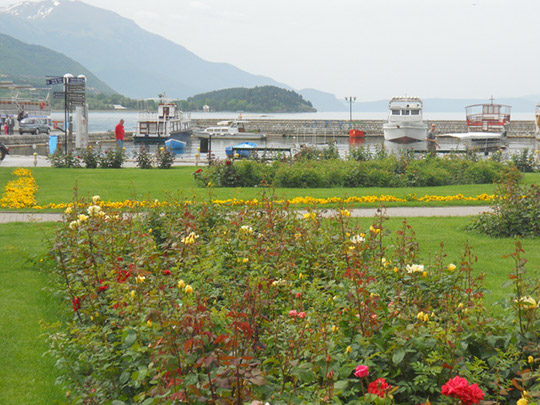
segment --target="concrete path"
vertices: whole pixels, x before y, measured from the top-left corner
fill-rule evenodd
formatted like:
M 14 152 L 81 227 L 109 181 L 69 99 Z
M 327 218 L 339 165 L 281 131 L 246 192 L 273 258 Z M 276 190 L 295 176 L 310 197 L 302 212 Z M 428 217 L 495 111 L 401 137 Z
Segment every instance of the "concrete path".
M 459 207 L 392 207 L 386 209 L 386 215 L 390 217 L 461 217 L 478 215 L 483 212 L 490 211 L 490 206 L 463 206 Z M 0 212 L 0 223 L 23 222 L 55 222 L 61 220 L 63 214 L 57 213 L 34 213 L 12 212 Z M 375 217 L 377 210 L 376 208 L 363 208 L 361 209 L 353 209 L 349 210 L 352 217 Z M 335 215 L 335 210 L 329 210 L 323 215 L 328 216 Z M 299 211 L 300 216 L 308 211 Z

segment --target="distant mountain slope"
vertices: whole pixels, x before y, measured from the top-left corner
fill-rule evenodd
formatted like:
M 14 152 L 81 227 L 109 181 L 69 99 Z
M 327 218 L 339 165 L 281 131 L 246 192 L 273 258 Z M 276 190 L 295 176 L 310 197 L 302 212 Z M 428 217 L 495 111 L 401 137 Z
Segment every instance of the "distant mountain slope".
M 122 94 L 132 97 L 153 97 L 165 90 L 170 97 L 183 98 L 200 93 L 223 88 L 268 85 L 291 88 L 270 78 L 247 73 L 229 64 L 208 62 L 200 58 L 185 48 L 162 37 L 143 30 L 132 21 L 107 10 L 97 8 L 76 0 L 47 0 L 40 2 L 27 2 L 0 10 L 0 32 L 6 33 L 26 42 L 39 44 L 61 52 L 78 61 Z
M 212 111 L 234 111 L 287 113 L 294 112 L 314 112 L 316 111 L 310 102 L 305 101 L 302 96 L 295 92 L 290 90 L 286 90 L 275 86 L 263 86 L 252 88 L 237 88 L 225 89 L 201 94 L 188 98 L 182 108 L 185 110 L 201 110 L 204 104 L 211 107 Z
M 0 73 L 2 76 L 2 80 L 10 80 L 18 84 L 30 84 L 37 87 L 46 87 L 45 80 L 46 76 L 50 75 L 57 76 L 62 76 L 66 73 L 72 73 L 76 75 L 84 74 L 87 79 L 87 89 L 108 94 L 116 93 L 112 89 L 100 80 L 91 72 L 80 64 L 60 53 L 51 50 L 41 46 L 30 45 L 4 34 L 0 34 Z

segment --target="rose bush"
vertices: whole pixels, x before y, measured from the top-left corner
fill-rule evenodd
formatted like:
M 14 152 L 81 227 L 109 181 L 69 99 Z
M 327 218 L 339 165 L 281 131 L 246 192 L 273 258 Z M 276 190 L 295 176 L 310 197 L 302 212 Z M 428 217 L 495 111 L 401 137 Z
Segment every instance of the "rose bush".
M 63 380 L 72 403 L 204 403 L 343 403 L 448 403 L 440 388 L 450 379 L 460 375 L 472 385 L 467 402 L 479 397 L 476 384 L 488 400 L 503 402 L 520 399 L 523 390 L 538 396 L 538 314 L 528 297 L 538 302 L 538 290 L 522 276 L 510 280 L 520 287 L 503 311 L 487 311 L 483 303 L 482 270 L 475 268 L 475 256 L 467 245 L 460 256 L 448 258 L 443 248 L 438 252 L 423 255 L 407 222 L 393 235 L 386 230 L 383 211 L 368 229 L 361 228 L 344 206 L 331 219 L 324 219 L 316 209 L 299 216 L 287 205 L 265 201 L 232 211 L 221 205 L 195 203 L 156 208 L 144 215 L 107 209 L 97 197 L 89 204 L 74 204 L 68 211 L 51 248 L 51 258 L 71 321 L 50 331 L 51 350 L 63 372 Z M 516 266 L 525 267 L 519 248 L 515 250 Z

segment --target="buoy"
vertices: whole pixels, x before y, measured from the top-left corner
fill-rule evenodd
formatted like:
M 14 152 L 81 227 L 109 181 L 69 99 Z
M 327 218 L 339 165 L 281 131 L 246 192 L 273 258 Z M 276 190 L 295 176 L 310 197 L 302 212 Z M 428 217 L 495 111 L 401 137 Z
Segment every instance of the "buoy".
M 40 104 L 40 108 L 43 110 L 44 108 L 45 110 L 46 104 L 43 100 Z

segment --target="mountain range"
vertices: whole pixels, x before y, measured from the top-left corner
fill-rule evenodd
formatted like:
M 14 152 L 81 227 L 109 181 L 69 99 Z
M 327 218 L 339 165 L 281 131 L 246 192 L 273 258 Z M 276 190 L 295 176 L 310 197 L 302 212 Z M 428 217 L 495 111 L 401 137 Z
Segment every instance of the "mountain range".
M 0 39 L 12 52 L 14 46 L 24 50 L 17 63 L 22 63 L 26 57 L 29 63 L 40 64 L 42 69 L 50 69 L 49 75 L 61 75 L 69 71 L 77 75 L 83 73 L 89 78 L 89 83 L 104 92 L 113 90 L 131 98 L 151 98 L 165 91 L 169 97 L 181 99 L 211 91 L 236 87 L 250 87 L 270 85 L 292 90 L 291 86 L 278 82 L 271 78 L 246 72 L 230 64 L 209 62 L 199 57 L 184 47 L 163 37 L 144 30 L 132 21 L 113 12 L 89 5 L 79 0 L 46 0 L 38 2 L 24 2 L 0 10 L 0 32 L 10 36 L 23 43 L 19 45 L 2 35 Z M 318 111 L 348 111 L 348 104 L 343 100 L 339 100 L 332 94 L 313 89 L 294 90 L 311 102 Z M 425 111 L 436 112 L 462 111 L 465 105 L 488 100 L 470 100 L 424 99 Z M 497 99 L 498 103 L 511 104 L 514 111 L 533 111 L 535 103 L 540 100 L 540 96 L 531 96 L 511 99 Z M 386 111 L 388 100 L 369 102 L 355 102 L 354 111 Z M 31 55 L 39 54 L 42 48 L 29 48 L 30 44 L 48 48 L 56 53 L 54 58 L 58 63 L 62 58 L 66 58 L 62 64 L 50 64 Z M 11 63 L 7 64 L 3 54 L 0 58 L 0 74 L 7 69 L 18 69 Z M 59 66 L 64 66 L 67 71 L 58 73 Z

